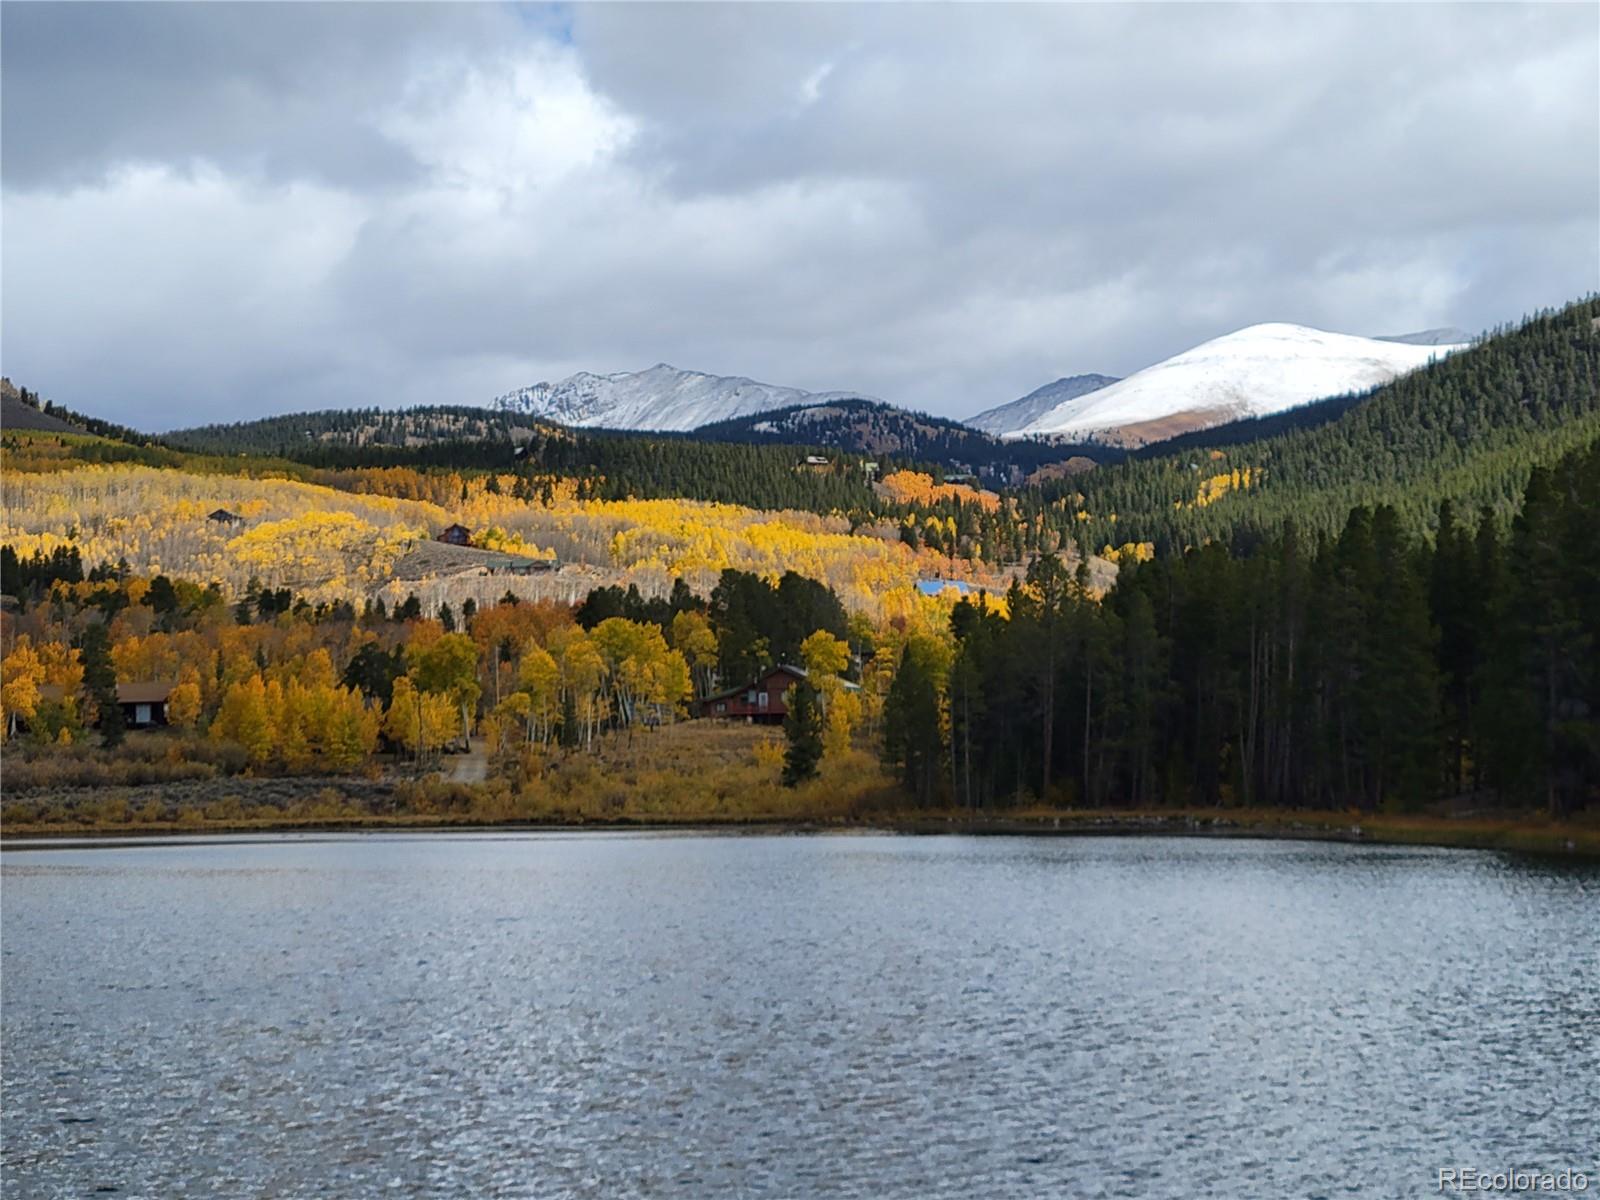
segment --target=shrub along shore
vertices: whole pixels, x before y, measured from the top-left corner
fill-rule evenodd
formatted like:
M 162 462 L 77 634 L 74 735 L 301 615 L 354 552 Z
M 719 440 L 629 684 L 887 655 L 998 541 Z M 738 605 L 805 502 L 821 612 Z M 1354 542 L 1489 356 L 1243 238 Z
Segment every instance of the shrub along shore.
M 1455 817 L 1271 809 L 1115 810 L 1024 810 L 996 813 L 880 807 L 883 792 L 842 796 L 837 779 L 825 787 L 835 798 L 811 814 L 799 805 L 773 804 L 787 811 L 732 811 L 712 805 L 650 812 L 547 812 L 536 816 L 504 812 L 488 789 L 434 782 L 400 787 L 377 808 L 368 797 L 348 797 L 328 786 L 283 806 L 180 806 L 169 815 L 147 819 L 106 819 L 87 809 L 53 822 L 8 818 L 0 827 L 0 840 L 13 846 L 41 839 L 79 838 L 110 843 L 127 838 L 285 832 L 467 832 L 488 829 L 534 831 L 655 830 L 764 833 L 886 832 L 913 835 L 1024 836 L 1168 836 L 1273 839 L 1476 849 L 1537 854 L 1600 862 L 1600 822 L 1554 822 L 1522 814 Z M 782 802 L 789 793 L 774 787 L 774 802 Z

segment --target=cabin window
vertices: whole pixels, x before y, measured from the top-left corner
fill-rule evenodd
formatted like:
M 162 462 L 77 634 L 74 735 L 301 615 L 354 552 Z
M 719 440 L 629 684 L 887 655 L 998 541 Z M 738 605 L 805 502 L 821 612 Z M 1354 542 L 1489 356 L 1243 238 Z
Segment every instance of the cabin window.
M 715 711 L 720 714 L 726 713 L 727 710 L 726 703 L 718 702 L 715 707 Z
M 769 708 L 769 695 L 766 691 L 759 692 L 758 707 L 764 709 Z
M 757 694 L 754 690 L 747 693 L 745 700 L 747 704 L 753 705 L 757 703 Z
M 151 723 L 151 704 L 142 704 L 135 705 L 135 715 L 134 724 L 139 725 L 147 725 Z

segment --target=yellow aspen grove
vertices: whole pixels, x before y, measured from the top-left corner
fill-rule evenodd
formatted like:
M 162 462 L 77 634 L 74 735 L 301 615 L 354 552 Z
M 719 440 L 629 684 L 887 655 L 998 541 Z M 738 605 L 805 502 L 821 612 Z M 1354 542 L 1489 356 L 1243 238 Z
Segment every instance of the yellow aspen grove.
M 591 638 L 579 627 L 568 626 L 553 629 L 547 640 L 547 648 L 560 666 L 563 704 L 570 697 L 581 728 L 570 736 L 580 736 L 585 745 L 591 742 L 604 710 L 602 691 L 606 676 L 605 660 Z
M 518 670 L 519 690 L 516 694 L 526 701 L 525 711 L 521 714 L 526 727 L 526 740 L 548 742 L 551 738 L 560 715 L 561 701 L 561 675 L 559 666 L 549 651 L 531 642 L 523 654 Z
M 4 715 L 4 729 L 8 737 L 15 734 L 19 721 L 31 719 L 35 715 L 40 698 L 39 687 L 45 680 L 45 667 L 28 639 L 21 638 L 0 665 L 0 710 Z
M 716 635 L 705 615 L 692 609 L 675 614 L 671 627 L 671 641 L 674 648 L 682 654 L 690 669 L 696 694 L 702 697 L 711 694 L 718 658 L 718 645 Z
M 458 718 L 455 701 L 450 695 L 419 690 L 410 676 L 402 676 L 396 679 L 390 706 L 384 724 L 384 732 L 406 750 L 422 756 L 439 750 L 456 735 Z
M 850 748 L 854 731 L 862 719 L 863 709 L 859 692 L 841 687 L 838 679 L 829 680 L 832 690 L 820 689 L 826 697 L 823 740 L 825 757 L 836 758 L 848 752 Z
M 384 717 L 383 732 L 391 741 L 408 751 L 417 752 L 421 744 L 421 697 L 408 675 L 401 676 L 394 681 L 391 699 Z
M 532 716 L 535 707 L 528 691 L 516 691 L 507 696 L 494 710 L 492 718 L 495 724 L 494 736 L 490 737 L 491 745 L 500 750 L 512 730 L 516 730 L 521 740 L 533 742 L 536 737 L 536 726 Z M 489 732 L 486 718 L 484 731 L 487 737 Z
M 367 706 L 359 692 L 342 688 L 329 688 L 327 692 L 327 701 L 321 749 L 323 761 L 329 769 L 337 771 L 349 770 L 368 758 L 377 746 L 379 714 Z
M 198 682 L 194 680 L 186 680 L 175 685 L 168 698 L 167 713 L 169 724 L 180 729 L 191 729 L 196 725 L 201 711 L 201 694 Z
M 687 661 L 679 651 L 670 650 L 647 665 L 646 699 L 654 707 L 656 716 L 661 719 L 681 713 L 693 696 L 693 686 Z
M 478 649 L 472 638 L 460 633 L 443 633 L 420 650 L 414 645 L 406 651 L 413 682 L 420 691 L 445 696 L 458 706 L 460 715 L 459 734 L 464 739 L 470 736 L 472 711 L 482 691 L 477 679 Z
M 274 734 L 272 718 L 268 706 L 266 686 L 258 673 L 252 673 L 244 681 L 231 685 L 226 692 L 216 718 L 210 728 L 213 739 L 234 741 L 244 748 L 252 763 L 261 764 L 269 761 L 274 749 Z
M 825 630 L 816 630 L 801 643 L 802 664 L 809 675 L 817 677 L 812 681 L 819 685 L 822 678 L 842 675 L 848 671 L 850 664 L 849 649 L 845 642 Z

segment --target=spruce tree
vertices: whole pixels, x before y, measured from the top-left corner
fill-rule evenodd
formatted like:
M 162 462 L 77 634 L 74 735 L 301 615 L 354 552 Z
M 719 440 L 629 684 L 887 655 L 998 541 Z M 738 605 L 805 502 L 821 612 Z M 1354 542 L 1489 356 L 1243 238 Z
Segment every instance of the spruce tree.
M 788 710 L 783 723 L 787 742 L 782 779 L 784 786 L 793 788 L 803 781 L 816 777 L 823 752 L 823 726 L 821 709 L 816 690 L 809 682 L 799 681 L 787 693 Z
M 114 747 L 122 743 L 125 733 L 125 720 L 116 694 L 117 680 L 111 653 L 110 638 L 105 624 L 96 622 L 86 627 L 80 639 L 80 652 L 83 665 L 83 685 L 96 706 L 104 747 Z

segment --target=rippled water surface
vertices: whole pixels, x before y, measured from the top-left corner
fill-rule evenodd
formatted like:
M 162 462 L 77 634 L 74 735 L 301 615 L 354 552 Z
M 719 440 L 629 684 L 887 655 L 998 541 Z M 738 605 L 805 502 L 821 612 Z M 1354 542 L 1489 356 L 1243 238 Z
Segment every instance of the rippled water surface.
M 4 1195 L 299 1196 L 1405 1196 L 1435 1195 L 1439 1166 L 1587 1168 L 1600 1195 L 1600 873 L 1473 852 L 1203 840 L 595 835 L 377 836 L 4 852 L 3 883 Z

